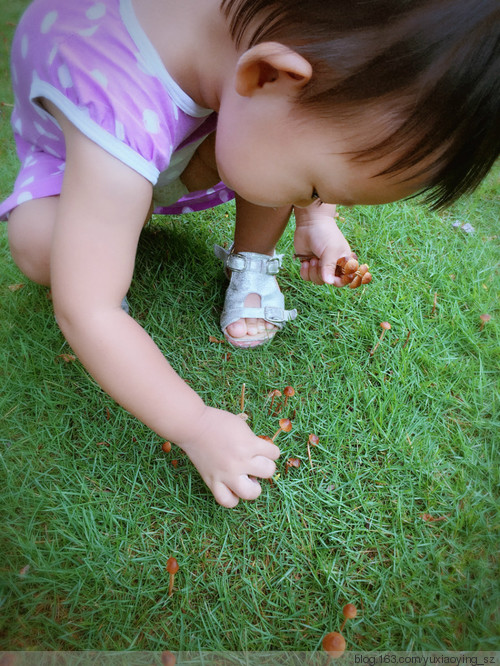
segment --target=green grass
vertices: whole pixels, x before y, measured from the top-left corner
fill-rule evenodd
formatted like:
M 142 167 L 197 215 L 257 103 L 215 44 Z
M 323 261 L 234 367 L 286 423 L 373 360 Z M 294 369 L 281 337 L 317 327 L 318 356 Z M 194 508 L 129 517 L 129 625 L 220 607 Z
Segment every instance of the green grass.
M 278 418 L 267 414 L 268 391 L 292 384 L 297 392 L 286 411 L 295 427 L 280 439 L 279 478 L 255 501 L 228 511 L 216 505 L 188 459 L 177 450 L 164 455 L 159 437 L 128 415 L 100 390 L 78 362 L 65 363 L 58 355 L 71 352 L 55 324 L 46 290 L 26 281 L 10 260 L 5 224 L 0 229 L 0 373 L 2 389 L 0 396 L 0 649 L 131 650 L 316 650 L 326 632 L 339 629 L 342 605 L 353 601 L 360 611 L 344 632 L 351 650 L 494 649 L 498 647 L 498 333 L 498 168 L 476 193 L 443 214 L 433 214 L 415 202 L 343 211 L 346 237 L 375 275 L 372 284 L 362 290 L 334 290 L 301 282 L 292 255 L 292 229 L 287 231 L 279 248 L 288 254 L 281 282 L 288 305 L 299 309 L 299 317 L 267 347 L 248 352 L 209 342 L 209 336 L 221 337 L 217 326 L 226 281 L 210 247 L 231 237 L 233 206 L 181 218 L 157 218 L 143 231 L 130 298 L 131 310 L 179 372 L 209 403 L 238 413 L 241 385 L 245 381 L 250 424 L 258 434 L 274 434 Z M 8 107 L 0 107 L 0 195 L 7 195 L 18 168 L 8 127 Z M 3 11 L 0 101 L 11 102 L 6 61 L 13 22 L 24 3 L 16 1 Z M 173 555 L 180 564 L 174 596 L 169 597 L 165 563 Z M 305 445 L 310 431 L 321 437 L 310 469 Z M 370 356 L 384 319 L 393 325 L 375 354 Z M 451 228 L 456 218 L 476 228 L 472 236 Z M 284 474 L 288 457 L 299 456 L 303 465 Z M 492 320 L 480 331 L 479 314 L 489 312 Z

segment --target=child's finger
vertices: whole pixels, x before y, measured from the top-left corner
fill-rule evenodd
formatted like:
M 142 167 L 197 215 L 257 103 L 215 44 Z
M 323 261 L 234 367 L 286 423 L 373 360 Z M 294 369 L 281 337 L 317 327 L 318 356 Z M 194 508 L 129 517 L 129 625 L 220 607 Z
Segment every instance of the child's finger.
M 336 279 L 335 270 L 335 266 L 329 265 L 321 266 L 320 273 L 322 280 L 325 284 L 334 284 Z
M 303 280 L 308 281 L 309 281 L 309 265 L 310 267 L 309 261 L 301 261 L 300 268 L 300 275 Z
M 276 472 L 276 466 L 275 461 L 266 456 L 255 456 L 251 461 L 248 467 L 248 474 L 260 478 L 269 478 L 273 476 Z
M 236 507 L 239 502 L 239 498 L 225 483 L 219 482 L 215 482 L 213 486 L 210 489 L 212 492 L 217 503 L 227 508 L 232 508 Z
M 277 445 L 272 442 L 261 437 L 259 437 L 260 445 L 256 447 L 255 456 L 263 456 L 273 461 L 278 459 L 281 454 L 280 450 Z
M 238 497 L 244 500 L 254 500 L 262 493 L 262 489 L 258 481 L 249 477 L 248 475 L 240 475 L 235 482 L 235 484 L 232 490 Z
M 321 273 L 321 263 L 317 258 L 313 258 L 310 262 L 309 271 L 309 280 L 315 284 L 319 285 L 323 284 L 323 279 Z

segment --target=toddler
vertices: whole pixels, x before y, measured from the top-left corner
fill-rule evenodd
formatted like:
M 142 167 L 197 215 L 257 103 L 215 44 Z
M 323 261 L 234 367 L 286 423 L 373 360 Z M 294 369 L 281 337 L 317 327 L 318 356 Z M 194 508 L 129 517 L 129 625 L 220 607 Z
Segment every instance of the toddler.
M 29 278 L 51 287 L 56 317 L 63 334 L 83 364 L 110 396 L 164 438 L 183 448 L 220 504 L 229 508 L 262 492 L 257 479 L 272 477 L 279 451 L 275 445 L 256 436 L 239 417 L 206 404 L 174 371 L 147 333 L 121 307 L 131 281 L 139 233 L 152 212 L 180 214 L 215 206 L 235 196 L 237 215 L 234 242 L 229 252 L 216 247 L 230 280 L 221 323 L 225 337 L 237 347 L 260 346 L 297 313 L 286 309 L 275 277 L 282 262 L 274 249 L 294 209 L 296 222 L 295 251 L 301 259 L 301 277 L 314 283 L 342 285 L 335 269 L 352 251 L 335 223 L 335 204 L 382 204 L 426 191 L 433 205 L 442 206 L 476 187 L 498 155 L 498 58 L 499 8 L 494 0 L 185 0 L 34 0 L 21 19 L 12 46 L 12 70 L 15 104 L 12 121 L 21 167 L 13 192 L 0 207 L 1 220 L 6 218 L 13 260 Z

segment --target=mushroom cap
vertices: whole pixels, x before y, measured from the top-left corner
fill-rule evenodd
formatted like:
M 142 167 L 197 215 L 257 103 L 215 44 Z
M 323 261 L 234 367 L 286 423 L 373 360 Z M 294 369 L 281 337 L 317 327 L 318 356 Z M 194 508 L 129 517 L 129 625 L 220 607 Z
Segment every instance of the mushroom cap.
M 263 435 L 259 435 L 259 438 L 264 439 L 264 440 L 272 442 L 273 440 L 269 436 Z
M 295 394 L 295 389 L 291 386 L 286 386 L 283 392 L 285 396 L 289 397 L 293 397 Z
M 169 441 L 165 441 L 162 445 L 162 449 L 165 453 L 169 453 L 171 450 L 171 444 Z
M 486 322 L 490 320 L 491 319 L 491 315 L 487 313 L 485 313 L 480 315 L 480 319 L 484 322 Z
M 315 434 L 311 433 L 309 436 L 308 440 L 309 442 L 312 446 L 316 446 L 319 442 L 319 437 Z
M 287 418 L 284 418 L 279 420 L 279 425 L 281 429 L 285 432 L 290 432 L 292 428 L 292 424 L 291 420 Z
M 347 262 L 343 268 L 344 274 L 354 273 L 358 268 L 359 266 L 357 259 L 351 256 L 351 257 Z
M 343 608 L 343 614 L 346 619 L 352 619 L 356 617 L 357 615 L 357 609 L 353 604 L 349 603 L 350 604 L 346 604 Z
M 336 658 L 340 657 L 344 652 L 346 648 L 346 643 L 344 638 L 341 633 L 337 632 L 330 632 L 323 638 L 322 645 L 323 648 L 331 657 Z
M 163 651 L 161 654 L 161 660 L 162 666 L 175 666 L 176 662 L 176 658 L 174 654 L 172 652 L 168 651 Z
M 289 467 L 292 467 L 299 468 L 301 463 L 299 459 L 297 458 L 289 458 L 286 464 L 288 468 Z
M 381 322 L 380 326 L 385 330 L 390 330 L 391 328 L 391 326 L 389 322 Z
M 167 561 L 166 568 L 168 573 L 171 574 L 175 574 L 179 570 L 179 566 L 177 561 L 174 557 L 170 557 Z

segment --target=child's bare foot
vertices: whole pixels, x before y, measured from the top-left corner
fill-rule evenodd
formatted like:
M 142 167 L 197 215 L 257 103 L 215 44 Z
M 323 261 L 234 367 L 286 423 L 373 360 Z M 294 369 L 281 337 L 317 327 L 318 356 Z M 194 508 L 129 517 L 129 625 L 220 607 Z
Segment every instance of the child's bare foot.
M 275 461 L 280 455 L 278 447 L 272 443 L 256 436 L 241 418 L 228 412 L 210 407 L 206 407 L 197 425 L 197 431 L 193 438 L 185 442 L 180 442 L 179 446 L 186 452 L 219 504 L 228 508 L 236 507 L 240 499 L 250 500 L 255 499 L 260 495 L 262 489 L 255 477 L 270 478 L 276 471 Z
M 260 345 L 272 339 L 277 330 L 283 327 L 285 322 L 295 319 L 297 314 L 296 310 L 286 310 L 284 300 L 275 276 L 281 268 L 282 255 L 270 255 L 253 252 L 233 252 L 217 245 L 214 248 L 216 256 L 223 261 L 226 272 L 230 279 L 226 294 L 223 312 L 221 318 L 221 328 L 227 340 L 236 347 L 251 347 Z
M 264 339 L 271 339 L 277 331 L 277 327 L 263 319 L 249 318 L 243 318 L 227 326 L 227 332 L 232 338 L 239 339 L 243 342 L 255 342 L 259 343 Z M 261 297 L 257 294 L 248 294 L 244 302 L 244 307 L 257 308 L 261 307 Z

